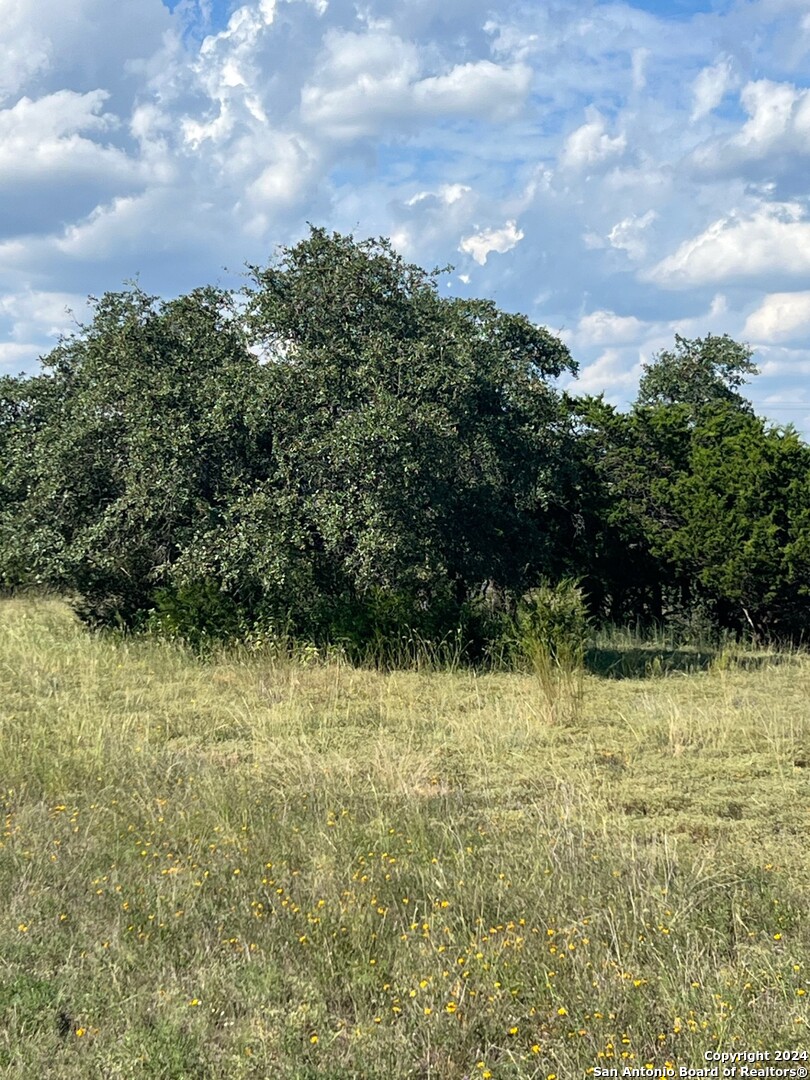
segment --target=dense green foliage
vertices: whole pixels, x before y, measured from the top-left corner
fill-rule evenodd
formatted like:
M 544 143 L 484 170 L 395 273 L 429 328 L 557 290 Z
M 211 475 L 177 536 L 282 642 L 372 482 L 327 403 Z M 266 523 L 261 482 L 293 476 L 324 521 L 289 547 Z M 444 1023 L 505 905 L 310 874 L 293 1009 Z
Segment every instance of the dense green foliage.
M 72 595 L 89 619 L 150 626 L 195 640 L 274 633 L 342 643 L 360 654 L 367 642 L 413 634 L 435 642 L 455 633 L 477 654 L 509 624 L 525 625 L 540 581 L 580 580 L 593 617 L 617 621 L 703 618 L 718 627 L 800 637 L 810 611 L 810 449 L 794 432 L 767 428 L 738 391 L 755 370 L 749 349 L 724 336 L 677 341 L 645 368 L 635 408 L 622 414 L 598 398 L 577 399 L 555 389 L 553 379 L 577 366 L 559 338 L 488 301 L 445 299 L 433 274 L 404 262 L 386 241 L 363 241 L 315 229 L 267 267 L 253 267 L 241 297 L 211 287 L 165 302 L 132 287 L 96 301 L 92 322 L 54 348 L 37 376 L 0 379 L 0 580 L 8 586 L 44 585 Z
M 623 415 L 596 398 L 575 403 L 579 423 L 577 445 L 580 474 L 587 477 L 585 549 L 588 553 L 581 568 L 594 606 L 609 620 L 698 620 L 715 627 L 747 630 L 757 637 L 802 638 L 810 612 L 810 447 L 793 431 L 769 427 L 745 404 L 717 397 L 698 404 L 675 399 L 671 404 L 638 405 Z

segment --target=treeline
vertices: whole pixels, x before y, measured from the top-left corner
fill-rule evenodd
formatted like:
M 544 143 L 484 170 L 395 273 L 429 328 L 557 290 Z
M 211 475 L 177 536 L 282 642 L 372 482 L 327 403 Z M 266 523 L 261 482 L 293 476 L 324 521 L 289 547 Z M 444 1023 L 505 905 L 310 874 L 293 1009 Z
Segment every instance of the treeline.
M 72 596 L 89 620 L 135 627 L 154 626 L 192 638 L 284 634 L 359 648 L 370 641 L 410 631 L 434 642 L 455 631 L 473 654 L 482 652 L 521 598 L 539 583 L 576 579 L 596 621 L 695 623 L 767 637 L 801 639 L 810 613 L 810 449 L 794 430 L 768 427 L 739 392 L 754 367 L 749 349 L 725 336 L 677 341 L 646 367 L 633 409 L 621 413 L 597 397 L 576 397 L 555 388 L 555 378 L 577 367 L 566 346 L 549 332 L 484 300 L 447 299 L 437 290 L 437 274 L 403 262 L 387 241 L 364 241 L 316 229 L 266 267 L 250 267 L 249 285 L 238 294 L 208 286 L 166 302 L 133 287 L 95 300 L 93 318 L 44 357 L 39 375 L 0 379 L 0 581 L 5 587 L 44 586 Z

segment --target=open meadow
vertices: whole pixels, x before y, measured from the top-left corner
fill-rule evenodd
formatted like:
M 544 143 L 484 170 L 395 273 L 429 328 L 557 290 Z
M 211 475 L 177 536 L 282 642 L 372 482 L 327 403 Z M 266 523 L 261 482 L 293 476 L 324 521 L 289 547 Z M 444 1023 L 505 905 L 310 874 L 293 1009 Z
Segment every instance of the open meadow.
M 230 651 L 202 660 L 170 642 L 91 636 L 57 600 L 9 599 L 0 607 L 0 1076 L 18 1078 L 318 1078 L 322 1080 L 577 1078 L 605 1068 L 707 1066 L 707 1052 L 806 1050 L 810 1017 L 810 656 L 801 654 L 602 649 L 591 660 L 604 671 L 552 685 L 532 674 L 362 670 L 316 657 Z

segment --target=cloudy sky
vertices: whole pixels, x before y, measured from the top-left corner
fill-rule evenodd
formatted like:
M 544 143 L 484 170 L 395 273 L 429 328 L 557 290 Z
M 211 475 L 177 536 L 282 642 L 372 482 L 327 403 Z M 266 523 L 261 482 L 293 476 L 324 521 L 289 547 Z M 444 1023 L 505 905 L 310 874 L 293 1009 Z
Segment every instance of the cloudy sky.
M 579 386 L 621 404 L 634 397 L 641 363 L 680 334 L 727 333 L 754 346 L 763 372 L 749 391 L 761 413 L 810 432 L 810 0 L 548 0 L 246 0 L 0 0 L 0 371 L 35 370 L 37 358 L 85 311 L 84 300 L 138 276 L 145 290 L 169 297 L 204 283 L 238 284 L 244 262 L 266 262 L 278 245 L 297 241 L 309 222 L 361 236 L 389 235 L 403 255 L 424 265 L 455 265 L 441 284 L 449 295 L 489 297 L 561 333 L 581 365 Z

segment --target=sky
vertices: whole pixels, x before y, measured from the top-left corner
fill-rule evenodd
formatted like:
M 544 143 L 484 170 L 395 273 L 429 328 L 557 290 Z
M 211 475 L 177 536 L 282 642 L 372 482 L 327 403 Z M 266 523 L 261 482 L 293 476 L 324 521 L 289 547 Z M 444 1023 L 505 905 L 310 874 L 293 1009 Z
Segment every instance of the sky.
M 447 296 L 486 297 L 561 334 L 581 368 L 575 391 L 600 393 L 621 407 L 634 398 L 643 364 L 682 337 L 727 333 L 751 345 L 762 372 L 747 390 L 759 413 L 810 435 L 810 0 L 497 0 L 114 0 L 0 0 L 0 372 L 37 371 L 37 359 L 87 314 L 86 300 L 136 278 L 147 292 L 170 298 L 203 284 L 240 285 L 246 262 L 262 264 L 306 234 L 309 223 L 357 236 L 389 236 L 403 257 L 427 267 L 453 265 L 439 282 Z

